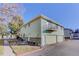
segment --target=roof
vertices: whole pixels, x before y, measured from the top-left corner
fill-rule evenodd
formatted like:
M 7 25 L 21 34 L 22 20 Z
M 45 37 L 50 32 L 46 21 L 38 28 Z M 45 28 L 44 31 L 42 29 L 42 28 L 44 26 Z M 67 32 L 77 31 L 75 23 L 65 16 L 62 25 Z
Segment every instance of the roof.
M 72 29 L 68 28 L 64 28 L 64 30 L 69 30 L 74 31 Z
M 30 21 L 23 25 L 26 25 L 34 21 L 40 19 L 38 18 L 42 18 L 48 21 L 49 22 L 53 23 L 59 26 L 64 27 L 53 20 L 49 18 L 48 17 L 41 14 L 42 15 L 39 15 L 35 17 Z
M 69 28 L 64 28 L 64 30 L 72 31 L 73 33 L 73 30 Z
M 39 15 L 35 17 L 28 22 L 26 24 L 22 25 L 22 27 L 34 21 L 40 19 L 38 18 L 42 18 L 48 21 L 49 22 L 53 23 L 64 28 L 64 27 L 53 20 L 49 18 L 48 17 L 43 15 L 42 13 L 41 15 Z

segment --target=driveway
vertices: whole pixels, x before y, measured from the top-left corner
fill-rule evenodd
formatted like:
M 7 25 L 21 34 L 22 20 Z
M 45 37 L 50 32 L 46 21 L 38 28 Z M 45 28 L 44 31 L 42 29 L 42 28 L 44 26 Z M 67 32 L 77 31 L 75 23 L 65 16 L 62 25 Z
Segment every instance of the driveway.
M 29 56 L 79 56 L 79 40 L 67 40 L 69 41 L 65 41 L 61 43 L 54 45 L 49 46 L 44 48 L 43 50 L 36 52 L 33 53 L 28 55 Z

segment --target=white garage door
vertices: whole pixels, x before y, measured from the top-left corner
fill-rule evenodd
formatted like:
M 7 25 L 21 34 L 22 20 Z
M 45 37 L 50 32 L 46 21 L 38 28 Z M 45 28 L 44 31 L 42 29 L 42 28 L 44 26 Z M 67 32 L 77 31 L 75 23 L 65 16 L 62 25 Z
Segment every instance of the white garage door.
M 64 40 L 63 36 L 57 36 L 57 42 L 62 42 Z
M 46 42 L 46 44 L 52 44 L 56 43 L 56 36 L 45 36 Z

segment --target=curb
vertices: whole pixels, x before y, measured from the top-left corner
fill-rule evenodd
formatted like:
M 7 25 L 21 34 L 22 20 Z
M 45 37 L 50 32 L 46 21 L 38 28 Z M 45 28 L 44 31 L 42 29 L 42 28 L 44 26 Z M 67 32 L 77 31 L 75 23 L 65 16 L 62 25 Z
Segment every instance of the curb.
M 40 48 L 40 49 L 29 52 L 23 54 L 15 55 L 18 56 L 30 56 L 30 54 L 35 53 L 39 51 L 43 50 L 43 48 Z

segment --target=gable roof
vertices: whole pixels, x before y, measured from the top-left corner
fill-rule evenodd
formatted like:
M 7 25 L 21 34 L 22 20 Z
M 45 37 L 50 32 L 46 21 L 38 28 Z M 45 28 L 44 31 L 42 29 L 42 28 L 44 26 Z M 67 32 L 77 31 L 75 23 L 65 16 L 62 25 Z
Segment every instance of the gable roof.
M 26 25 L 34 21 L 39 19 L 40 18 L 41 18 L 48 21 L 49 22 L 53 23 L 59 26 L 64 27 L 53 20 L 49 18 L 48 17 L 41 14 L 42 15 L 39 15 L 35 17 L 30 21 L 23 25 Z
M 74 32 L 72 29 L 68 28 L 64 28 L 64 30 L 68 30 L 69 31 Z
M 53 23 L 64 28 L 64 27 L 53 20 L 49 18 L 48 17 L 43 15 L 42 13 L 41 15 L 39 15 L 35 17 L 25 24 L 22 25 L 19 30 L 16 31 L 18 31 L 24 26 L 25 26 L 30 23 L 39 19 L 39 18 L 43 18 L 43 19 L 48 21 L 49 22 Z

